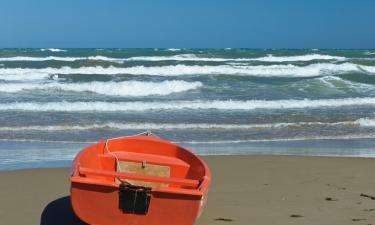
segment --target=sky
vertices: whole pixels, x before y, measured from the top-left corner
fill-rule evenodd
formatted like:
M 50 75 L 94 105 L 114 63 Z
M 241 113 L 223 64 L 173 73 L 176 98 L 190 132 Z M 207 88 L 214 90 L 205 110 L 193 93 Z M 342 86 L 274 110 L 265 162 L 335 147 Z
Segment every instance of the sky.
M 375 48 L 375 1 L 370 0 L 239 0 L 111 0 L 0 0 L 0 47 L 31 47 L 35 48 L 50 47 L 73 48 L 105 47 L 126 48 L 152 48 L 156 47 L 175 48 L 329 48 Z

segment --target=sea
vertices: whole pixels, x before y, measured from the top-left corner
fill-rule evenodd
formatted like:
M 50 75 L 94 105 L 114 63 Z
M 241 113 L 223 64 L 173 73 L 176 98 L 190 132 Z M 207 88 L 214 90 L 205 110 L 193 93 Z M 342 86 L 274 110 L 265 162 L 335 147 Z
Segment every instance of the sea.
M 256 154 L 370 157 L 375 157 L 375 50 L 317 49 L 181 49 L 177 48 L 123 49 L 68 49 L 47 48 L 43 49 L 0 49 L 0 170 L 69 166 L 78 151 L 90 144 L 115 137 L 132 135 L 147 131 L 183 146 L 200 155 Z

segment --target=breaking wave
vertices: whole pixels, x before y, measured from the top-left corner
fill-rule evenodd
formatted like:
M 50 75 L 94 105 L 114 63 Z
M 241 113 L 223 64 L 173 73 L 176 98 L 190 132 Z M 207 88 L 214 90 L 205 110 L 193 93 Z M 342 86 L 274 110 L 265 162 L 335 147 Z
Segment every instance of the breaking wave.
M 36 126 L 7 127 L 0 127 L 0 131 L 31 131 L 35 130 L 46 131 L 53 131 L 76 130 L 98 130 L 106 129 L 129 130 L 164 130 L 205 129 L 235 130 L 260 129 L 287 128 L 295 128 L 311 126 L 351 126 L 360 125 L 360 123 L 356 121 L 344 121 L 342 122 L 325 123 L 323 122 L 308 122 L 286 123 L 262 124 L 220 124 L 198 123 L 191 123 L 193 124 L 185 123 L 119 123 L 111 122 L 98 124 L 68 125 L 58 125 Z
M 7 126 L 0 127 L 0 131 L 55 131 L 78 130 L 107 130 L 111 129 L 122 130 L 183 130 L 187 129 L 198 130 L 239 130 L 264 129 L 296 128 L 317 127 L 325 126 L 323 127 L 352 126 L 375 127 L 375 119 L 361 118 L 354 121 L 326 122 L 306 122 L 284 123 L 256 124 L 229 124 L 195 123 L 135 123 L 137 122 L 123 123 L 111 122 L 96 124 L 86 124 L 76 125 L 70 124 L 39 126 L 35 125 L 27 126 L 14 126 L 5 127 Z
M 45 49 L 41 49 L 39 50 L 44 51 L 59 52 L 65 52 L 68 50 L 53 48 L 49 48 Z
M 361 66 L 360 68 L 366 71 L 367 72 L 371 73 L 375 73 L 375 67 L 371 66 Z
M 124 102 L 100 102 L 96 101 L 90 102 L 50 102 L 46 103 L 36 102 L 13 102 L 0 104 L 0 110 L 42 111 L 64 111 L 68 112 L 89 111 L 101 111 L 105 112 L 124 111 L 175 110 L 245 110 L 268 109 L 272 110 L 279 109 L 297 109 L 320 108 L 326 108 L 352 106 L 375 106 L 375 97 L 368 97 L 366 98 L 354 98 L 332 99 L 325 99 L 313 100 L 309 99 L 297 100 L 259 100 L 237 101 L 228 100 L 198 101 L 156 101 L 146 102 L 142 101 Z
M 331 89 L 344 90 L 355 90 L 355 91 L 363 93 L 369 91 L 373 91 L 375 90 L 375 86 L 370 84 L 361 83 L 355 82 L 348 80 L 343 79 L 339 77 L 333 76 L 327 76 L 323 77 L 320 77 L 309 81 L 313 81 L 316 80 L 320 82 L 328 88 Z M 303 82 L 299 85 L 304 86 L 308 86 L 310 82 Z M 294 83 L 294 86 L 298 84 L 300 83 Z
M 256 59 L 257 61 L 274 62 L 283 62 L 302 61 L 322 60 L 344 60 L 348 59 L 346 57 L 336 56 L 327 55 L 317 54 L 307 54 L 309 55 L 293 56 L 279 56 L 269 55 L 265 57 L 261 57 Z
M 367 127 L 375 127 L 375 118 L 360 118 L 362 119 L 358 119 L 356 122 L 360 124 L 360 126 Z
M 23 56 L 16 56 L 14 57 L 2 57 L 1 56 L 0 61 L 6 62 L 4 61 L 68 61 L 66 62 L 71 61 L 84 60 L 88 58 L 83 57 L 63 57 L 53 56 L 41 57 Z
M 0 92 L 14 93 L 22 91 L 28 91 L 38 89 L 45 90 L 52 89 L 65 91 L 84 92 L 91 92 L 105 95 L 126 96 L 137 96 L 160 95 L 168 95 L 172 93 L 182 92 L 202 87 L 202 82 L 192 82 L 180 81 L 172 80 L 174 81 L 152 82 L 135 81 L 113 82 L 100 82 L 78 83 L 47 83 L 43 84 L 29 83 L 16 83 L 0 84 Z
M 316 54 L 312 54 L 296 56 L 275 56 L 271 54 L 264 57 L 254 58 L 227 58 L 205 57 L 200 57 L 194 54 L 179 54 L 181 55 L 167 56 L 143 56 L 133 57 L 126 59 L 122 60 L 129 61 L 210 61 L 215 62 L 238 61 L 242 62 L 247 61 L 252 61 L 275 62 L 286 62 L 301 61 L 324 60 L 346 60 L 346 57 L 326 55 Z
M 40 57 L 24 56 L 4 57 L 0 57 L 0 61 L 6 62 L 7 61 L 59 61 L 70 62 L 87 60 L 98 61 L 107 61 L 112 62 L 121 63 L 125 60 L 122 59 L 114 58 L 103 56 L 97 55 L 99 56 L 79 57 L 66 57 L 54 56 Z
M 166 51 L 170 51 L 174 52 L 177 51 L 181 51 L 181 49 L 177 48 L 169 48 L 167 49 L 166 50 Z
M 56 56 L 38 57 L 26 56 L 4 57 L 0 58 L 0 61 L 79 61 L 86 60 L 101 61 L 105 61 L 121 63 L 127 61 L 195 61 L 218 62 L 236 61 L 243 62 L 253 61 L 272 62 L 288 62 L 301 61 L 324 60 L 336 60 L 341 61 L 346 59 L 345 57 L 337 56 L 326 55 L 316 54 L 312 54 L 296 56 L 275 56 L 271 54 L 263 57 L 255 58 L 229 58 L 207 57 L 201 57 L 194 54 L 179 54 L 181 55 L 165 56 L 139 56 L 127 58 L 116 58 L 98 55 L 97 56 L 81 57 L 60 57 Z
M 92 74 L 115 75 L 121 74 L 140 75 L 174 76 L 183 75 L 212 75 L 219 74 L 247 76 L 278 77 L 306 77 L 341 74 L 350 72 L 371 73 L 375 73 L 375 67 L 359 65 L 351 63 L 336 64 L 328 63 L 319 63 L 305 66 L 287 65 L 269 65 L 247 66 L 223 65 L 217 66 L 181 65 L 159 66 L 154 66 L 148 67 L 142 66 L 126 67 L 128 68 L 110 66 L 108 67 L 97 66 L 93 67 L 83 67 L 75 68 L 69 67 L 53 68 L 51 67 L 39 69 L 29 68 L 0 68 L 0 79 L 5 80 L 25 80 L 42 79 L 55 74 Z

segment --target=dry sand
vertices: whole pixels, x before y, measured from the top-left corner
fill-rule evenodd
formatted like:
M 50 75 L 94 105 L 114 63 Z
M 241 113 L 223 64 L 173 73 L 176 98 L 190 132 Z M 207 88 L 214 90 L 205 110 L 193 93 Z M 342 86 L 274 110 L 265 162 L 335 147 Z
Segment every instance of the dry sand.
M 203 158 L 209 165 L 213 173 L 213 183 L 209 193 L 208 205 L 203 214 L 195 225 L 240 225 L 342 225 L 351 224 L 366 225 L 370 224 L 375 225 L 375 200 L 359 195 L 364 194 L 375 196 L 375 159 L 310 157 L 276 156 L 211 156 Z M 62 225 L 84 224 L 74 216 L 69 203 L 69 169 L 43 169 L 0 172 L 0 225 Z

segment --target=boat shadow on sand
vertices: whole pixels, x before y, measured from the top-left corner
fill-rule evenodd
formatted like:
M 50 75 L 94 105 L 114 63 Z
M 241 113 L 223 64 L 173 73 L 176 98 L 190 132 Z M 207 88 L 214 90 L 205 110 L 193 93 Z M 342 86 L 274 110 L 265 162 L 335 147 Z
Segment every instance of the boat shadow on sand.
M 83 222 L 77 217 L 73 211 L 70 201 L 70 196 L 66 196 L 61 198 L 60 198 L 53 201 L 48 204 L 44 209 L 41 216 L 41 221 L 40 225 L 87 225 L 87 224 Z

